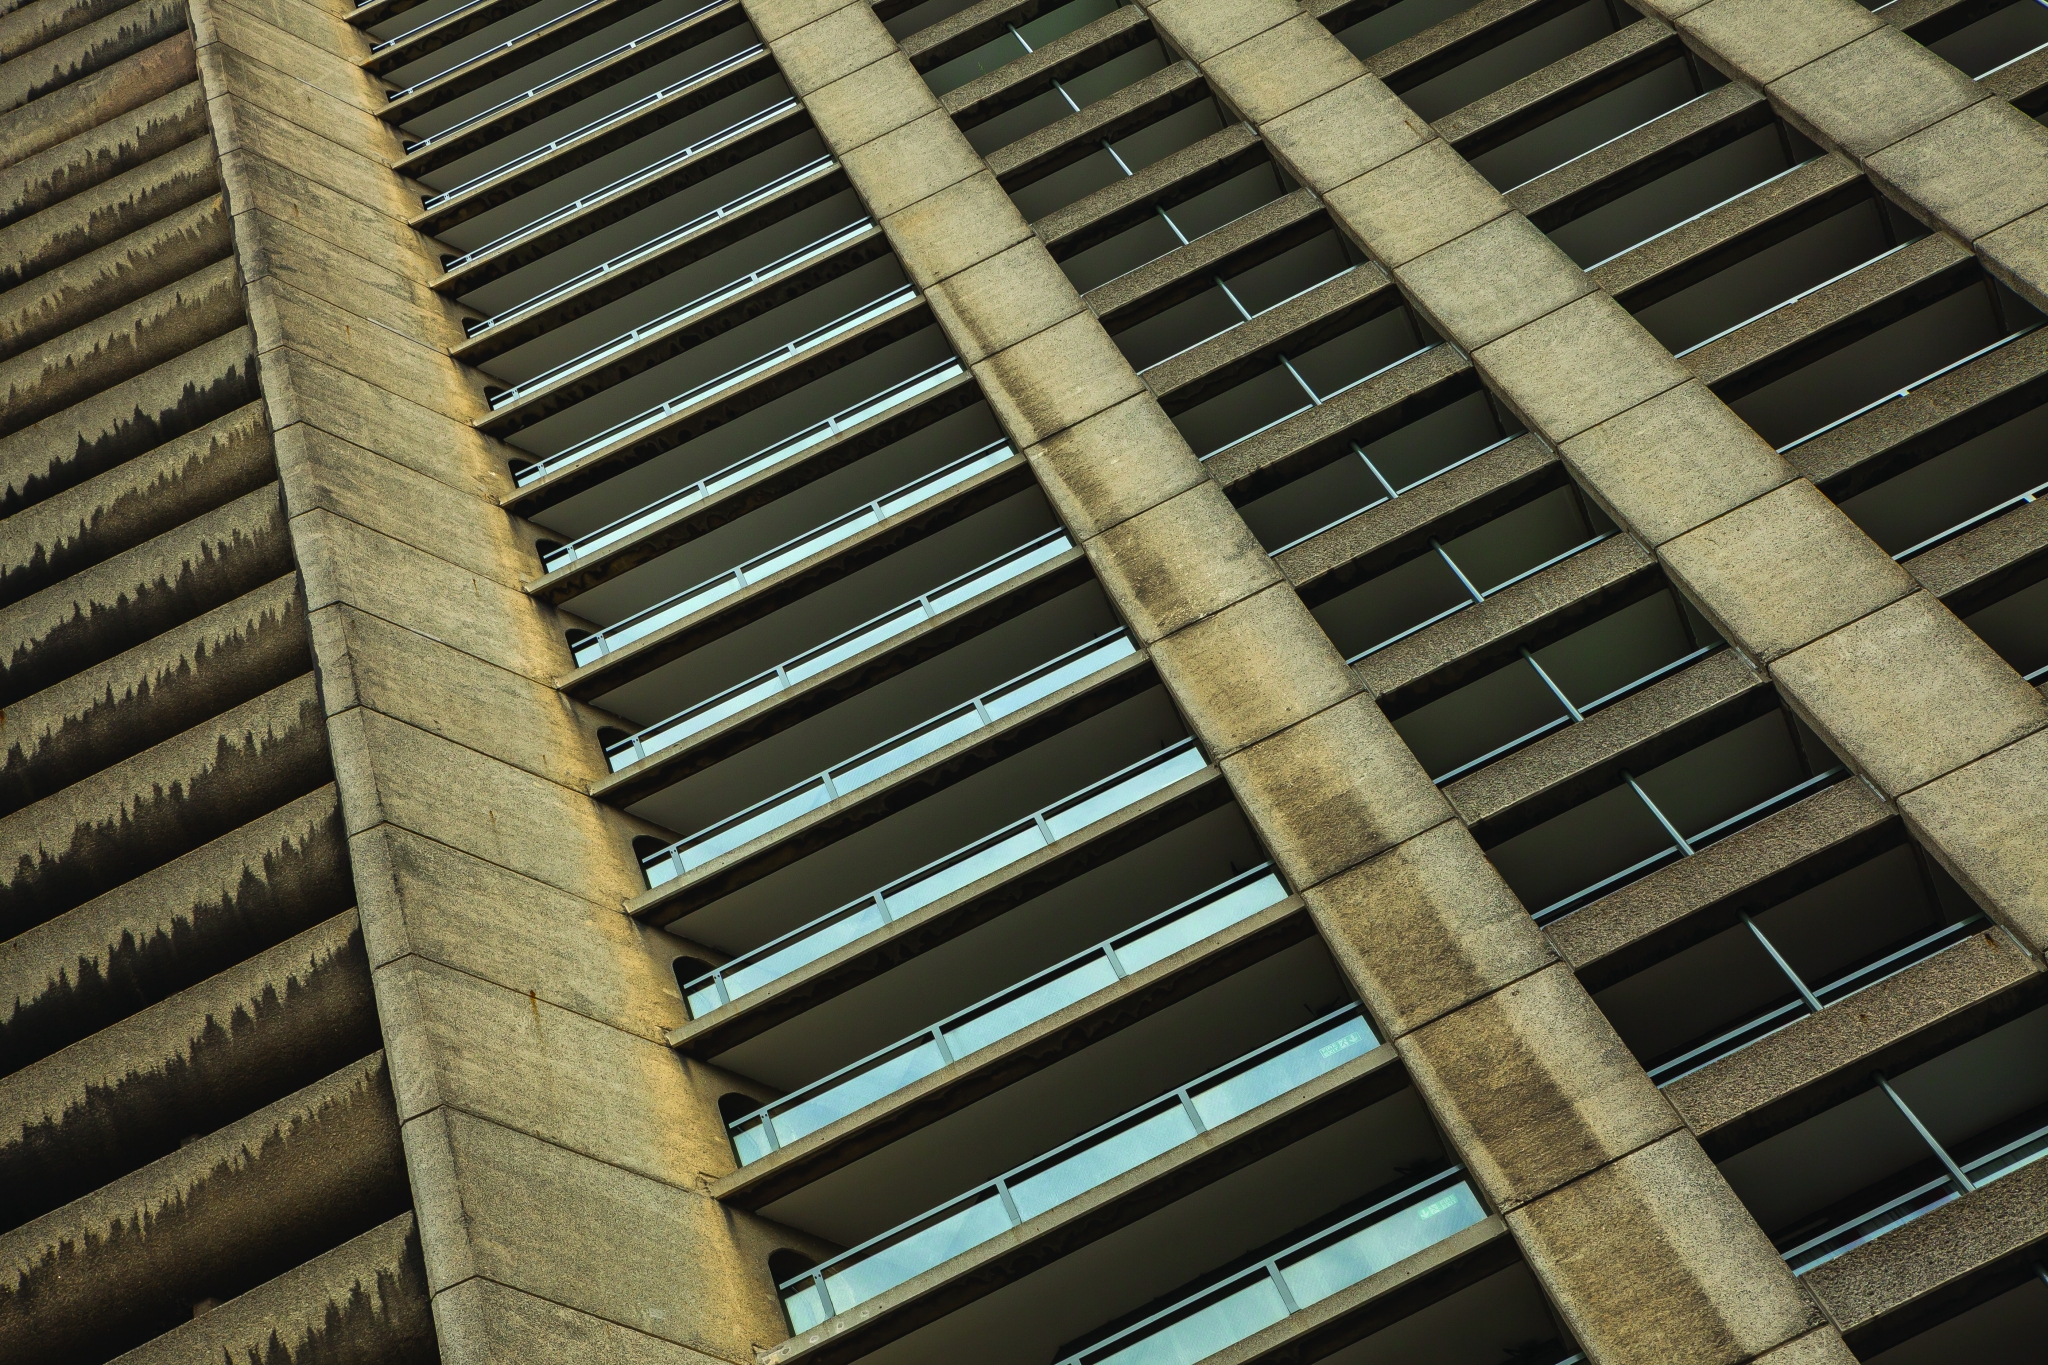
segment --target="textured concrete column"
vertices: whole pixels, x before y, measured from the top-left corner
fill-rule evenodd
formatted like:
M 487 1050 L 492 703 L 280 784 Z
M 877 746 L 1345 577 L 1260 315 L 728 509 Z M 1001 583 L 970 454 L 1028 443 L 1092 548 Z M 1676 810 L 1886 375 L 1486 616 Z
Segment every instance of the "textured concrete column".
M 1843 152 L 1929 224 L 1977 251 L 1992 270 L 2039 306 L 2048 306 L 2048 131 L 1993 92 L 1853 0 L 1645 0 L 1641 8 L 1668 19 L 1693 47 L 1726 72 L 1759 88 L 1782 114 L 1825 147 Z
M 1327 939 L 1406 1061 L 1463 1160 L 1500 1209 L 1595 1359 L 1738 1362 L 1807 1336 L 1842 1359 L 1839 1341 L 1567 969 L 1561 965 L 1381 712 L 977 156 L 863 1 L 746 0 L 750 14 L 983 389 L 1134 634 L 1148 647 L 1172 696 L 1293 886 L 1305 892 Z M 1271 77 L 1343 96 L 1295 134 L 1296 150 L 1346 179 L 1431 137 L 1317 25 L 1300 17 L 1292 0 L 1223 6 L 1193 0 L 1148 8 L 1177 44 L 1200 62 L 1291 18 L 1276 40 L 1297 50 L 1256 54 Z M 1227 63 L 1208 70 L 1225 97 L 1259 111 L 1268 95 L 1235 80 Z M 1612 1256 L 1639 1268 L 1628 1293 L 1616 1295 L 1601 1264 Z
M 1852 0 L 1647 0 L 1643 7 L 1669 19 L 1691 45 L 1728 73 L 1759 87 L 1785 116 L 1822 144 L 1851 157 L 1879 184 L 1937 230 L 1971 247 L 1993 273 L 2038 306 L 2048 307 L 2048 130 Z M 1914 598 L 1819 643 L 1776 673 L 1806 714 L 1836 720 L 1818 727 L 1890 797 L 1921 786 L 1898 802 L 1916 832 L 1967 888 L 2038 952 L 2048 943 L 2048 745 L 1997 743 L 2040 728 L 2039 712 L 1947 613 Z M 1925 735 L 1916 752 L 1880 756 L 1910 734 Z M 1736 568 L 1723 554 L 1719 574 Z
M 1216 11 L 1165 0 L 1153 8 L 1227 97 L 1257 123 L 1270 146 L 1444 334 L 1461 349 L 1624 528 L 1649 549 L 1731 642 L 1767 670 L 1791 706 L 1884 797 L 1894 799 L 1981 759 L 2048 725 L 2048 704 L 1773 451 L 1480 176 L 1315 24 L 1279 3 Z M 1991 869 L 1979 844 L 1933 835 L 1930 847 L 1990 909 L 2038 950 L 2048 939 L 2048 908 L 2039 897 L 2040 872 L 2016 872 L 2048 858 L 2048 842 L 2038 838 L 1997 853 L 2003 870 Z
M 586 784 L 604 771 L 593 715 L 553 687 L 571 668 L 562 623 L 521 589 L 538 571 L 529 530 L 497 505 L 510 486 L 506 448 L 476 432 L 481 383 L 445 351 L 462 336 L 459 310 L 430 292 L 439 246 L 407 226 L 419 193 L 392 172 L 400 141 L 377 117 L 385 90 L 359 67 L 369 43 L 343 20 L 347 0 L 207 0 L 192 11 L 296 555 L 304 577 L 318 676 L 443 1360 L 742 1362 L 786 1333 L 766 1258 L 779 1245 L 811 1246 L 752 1216 L 726 1212 L 702 1190 L 734 1165 L 717 1112 L 718 1074 L 672 1054 L 661 1035 L 684 1019 L 666 934 L 636 926 L 620 908 L 643 885 L 630 846 L 636 823 L 589 798 Z

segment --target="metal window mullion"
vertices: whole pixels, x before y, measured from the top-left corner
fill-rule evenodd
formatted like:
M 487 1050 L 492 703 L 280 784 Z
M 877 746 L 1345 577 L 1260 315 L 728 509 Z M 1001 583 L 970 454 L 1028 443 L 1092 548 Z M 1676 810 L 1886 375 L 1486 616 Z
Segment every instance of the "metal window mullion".
M 1429 543 L 1456 578 L 1459 583 L 1468 593 L 1473 604 L 1483 603 L 1485 599 L 1484 595 L 1471 581 L 1438 540 L 1432 536 Z
M 1531 651 L 1525 647 L 1520 650 L 1521 654 L 1555 698 L 1564 706 L 1575 723 L 1581 722 L 1585 719 L 1584 715 L 1536 659 Z
M 1793 985 L 1808 1008 L 1816 1014 L 1824 1008 L 1822 1003 L 1747 912 L 1742 912 L 1740 918 L 1780 971 Z
M 1351 451 L 1358 456 L 1370 472 L 1385 490 L 1389 499 L 1396 499 L 1401 495 L 1356 441 L 1351 443 Z
M 1320 406 L 1324 401 L 1300 373 L 1290 358 L 1283 354 L 1278 357 L 1282 364 L 1309 398 L 1313 406 Z
M 1962 1193 L 1970 1193 L 1976 1188 L 1961 1168 L 1892 1086 L 1882 1073 L 1877 1073 L 1874 1078 L 1885 1094 L 1920 1137 L 1934 1153 Z
M 1276 1289 L 1289 1316 L 1301 1311 L 1295 1300 L 1280 1268 L 1277 1260 L 1267 1260 L 1263 1266 Z
M 1643 789 L 1631 773 L 1624 769 L 1622 774 L 1626 782 L 1661 826 L 1675 842 L 1684 856 L 1693 856 L 1694 850 L 1691 844 L 1680 832 Z
M 994 1182 L 1005 1212 L 1012 1228 L 1021 1227 L 1024 1221 L 1015 1201 L 1006 1178 L 998 1177 Z

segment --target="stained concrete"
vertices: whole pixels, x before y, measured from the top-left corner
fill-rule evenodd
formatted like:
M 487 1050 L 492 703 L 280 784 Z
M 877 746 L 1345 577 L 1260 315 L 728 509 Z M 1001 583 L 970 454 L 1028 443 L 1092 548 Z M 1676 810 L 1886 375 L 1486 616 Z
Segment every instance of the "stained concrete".
M 74 82 L 55 87 L 40 97 L 0 114 L 0 146 L 9 160 L 27 157 L 86 132 L 109 119 L 162 96 L 193 80 L 196 74 L 190 34 L 175 31 L 162 40 Z M 41 55 L 40 51 L 13 59 L 8 66 L 32 67 Z
M 276 476 L 275 459 L 261 407 L 253 402 L 14 513 L 10 519 L 9 559 L 0 565 L 0 602 L 12 603 L 269 484 Z
M 253 1111 L 348 1063 L 378 1045 L 368 971 L 354 912 L 345 912 L 0 1080 L 0 1167 L 7 1175 L 0 1220 L 13 1227 L 176 1149 L 182 1137 Z
M 197 83 L 190 83 L 10 166 L 0 176 L 0 225 L 12 224 L 137 167 L 203 135 L 207 128 L 206 112 Z
M 77 484 L 242 406 L 257 397 L 253 335 L 239 328 L 19 431 L 0 438 L 1 505 L 9 514 Z
M 310 670 L 306 617 L 294 576 L 286 575 L 8 707 L 7 765 L 0 772 L 0 812 L 14 810 Z
M 240 326 L 244 315 L 241 291 L 233 262 L 223 260 L 0 363 L 0 433 L 15 433 L 44 417 L 180 356 Z
M 1530 1265 L 1575 1338 L 1592 1358 L 1735 1365 L 1827 1324 L 1820 1307 L 1787 1267 L 1690 1134 L 1681 1132 L 1636 1151 L 1506 1216 Z
M 325 778 L 327 745 L 312 677 L 306 674 L 0 819 L 0 850 L 17 871 L 0 897 L 1 920 L 13 934 L 42 922 L 319 785 Z
M 304 1260 L 403 1212 L 404 1172 L 397 1160 L 396 1124 L 381 1055 L 375 1054 L 212 1132 L 70 1204 L 0 1236 L 0 1270 L 10 1286 L 0 1301 L 0 1342 L 14 1361 L 58 1363 L 126 1350 L 190 1318 L 192 1305 L 205 1298 L 230 1298 L 271 1278 L 280 1266 Z
M 439 1359 L 414 1218 L 405 1212 L 116 1358 L 115 1365 L 218 1365 L 222 1360 L 261 1359 L 267 1365 L 310 1365 L 332 1361 L 340 1365 L 430 1365 Z
M 10 702 L 47 688 L 72 673 L 120 653 L 215 606 L 226 603 L 289 570 L 290 560 L 276 486 L 270 483 L 0 610 L 0 637 L 15 642 L 11 655 L 0 667 L 0 696 Z
M 30 104 L 187 28 L 185 0 L 138 0 L 95 21 L 61 35 L 47 37 L 44 42 L 8 61 L 0 80 L 0 110 L 14 110 Z
M 0 999 L 13 1001 L 3 1027 L 4 1070 L 14 1071 L 338 913 L 353 900 L 336 791 L 331 782 L 0 945 Z
M 35 346 L 85 322 L 183 278 L 227 255 L 233 247 L 223 199 L 215 196 L 140 229 L 126 237 L 50 271 L 0 297 L 0 352 L 11 354 Z
M 164 216 L 201 201 L 218 189 L 218 172 L 212 145 L 206 138 L 194 138 L 41 211 L 0 228 L 0 285 L 14 287 L 144 228 Z

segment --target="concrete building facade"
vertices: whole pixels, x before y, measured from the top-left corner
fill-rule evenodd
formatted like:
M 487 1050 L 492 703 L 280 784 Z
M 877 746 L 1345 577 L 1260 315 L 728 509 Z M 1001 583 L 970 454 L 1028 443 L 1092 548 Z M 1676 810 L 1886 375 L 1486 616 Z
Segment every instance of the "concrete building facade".
M 2048 6 L 2034 0 L 255 0 L 27 0 L 0 13 L 0 744 L 0 1360 L 71 1365 L 924 1365 L 1369 1365 L 1911 1365 L 2038 1360 L 2048 1305 L 2048 328 Z

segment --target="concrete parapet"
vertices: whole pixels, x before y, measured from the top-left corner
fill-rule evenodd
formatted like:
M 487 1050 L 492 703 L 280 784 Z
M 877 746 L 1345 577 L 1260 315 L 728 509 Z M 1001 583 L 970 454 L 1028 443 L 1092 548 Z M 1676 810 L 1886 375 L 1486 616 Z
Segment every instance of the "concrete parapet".
M 46 689 L 81 669 L 105 660 L 288 572 L 291 564 L 277 488 L 271 483 L 0 610 L 0 639 L 13 643 L 9 656 L 0 666 L 0 698 L 8 703 Z
M 29 0 L 0 15 L 0 59 L 9 59 L 94 21 L 125 6 L 131 0 Z
M 267 423 L 259 404 L 250 403 L 17 512 L 10 519 L 9 556 L 0 565 L 0 604 L 11 604 L 260 488 L 278 477 Z
M 196 71 L 190 34 L 179 31 L 79 80 L 58 87 L 0 115 L 0 156 L 10 161 L 28 157 L 89 130 L 133 108 L 156 99 L 195 79 Z M 40 51 L 12 59 L 25 67 L 36 63 Z
M 345 910 L 353 897 L 336 789 L 329 783 L 8 941 L 0 952 L 0 1000 L 11 1001 L 8 1018 L 0 1027 L 0 1069 L 10 1073 Z
M 304 675 L 0 820 L 0 850 L 16 873 L 0 897 L 0 921 L 10 936 L 47 920 L 320 785 L 326 778 L 327 740 L 312 675 Z
M 216 195 L 141 228 L 121 239 L 64 264 L 0 296 L 0 352 L 12 354 L 40 344 L 124 304 L 188 276 L 231 253 L 233 239 L 223 200 Z
M 233 261 L 224 259 L 0 363 L 0 432 L 13 433 L 56 411 L 169 361 L 240 326 L 244 313 L 241 289 Z
M 13 224 L 145 163 L 208 132 L 207 114 L 198 84 L 194 81 L 7 167 L 0 175 L 0 225 Z
M 40 211 L 0 228 L 0 284 L 12 288 L 88 253 L 113 244 L 165 216 L 205 199 L 219 189 L 218 167 L 210 139 L 192 139 Z
M 369 975 L 354 912 L 347 911 L 0 1080 L 0 1145 L 0 1224 L 17 1225 L 176 1149 L 192 1133 L 209 1131 L 298 1089 L 378 1046 Z
M 236 329 L 19 431 L 0 438 L 0 511 L 10 514 L 74 486 L 246 404 L 257 398 L 254 336 L 245 327 Z
M 220 1365 L 221 1361 L 259 1360 L 272 1365 L 430 1365 L 439 1360 L 415 1220 L 406 1212 L 118 1357 L 114 1365 Z
M 303 1262 L 404 1212 L 405 1182 L 382 1054 L 374 1054 L 202 1137 L 92 1193 L 0 1236 L 0 1341 L 9 1359 L 41 1365 L 111 1356 L 190 1320 L 195 1303 L 232 1298 L 271 1279 L 280 1265 Z
M 4 769 L 0 769 L 0 813 L 13 811 L 310 670 L 306 617 L 294 576 L 287 575 L 8 707 L 11 732 Z
M 15 110 L 187 29 L 185 0 L 138 0 L 63 35 L 49 37 L 42 43 L 9 59 L 0 81 L 0 110 Z

